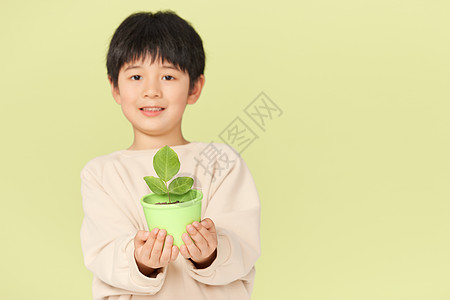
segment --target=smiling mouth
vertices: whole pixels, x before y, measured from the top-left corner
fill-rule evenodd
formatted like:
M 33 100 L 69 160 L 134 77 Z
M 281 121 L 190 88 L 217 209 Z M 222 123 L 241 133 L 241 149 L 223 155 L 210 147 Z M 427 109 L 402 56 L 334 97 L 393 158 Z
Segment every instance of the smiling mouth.
M 166 108 L 158 107 L 142 107 L 144 108 L 140 108 L 140 110 L 147 111 L 161 111 L 165 109 Z

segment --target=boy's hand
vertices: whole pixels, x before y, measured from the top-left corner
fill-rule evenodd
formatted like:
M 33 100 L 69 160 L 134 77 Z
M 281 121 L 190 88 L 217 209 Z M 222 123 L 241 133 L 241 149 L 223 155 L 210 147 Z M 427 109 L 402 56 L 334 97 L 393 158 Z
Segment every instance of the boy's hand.
M 135 250 L 134 255 L 137 265 L 141 273 L 149 277 L 155 270 L 155 269 L 167 266 L 169 262 L 173 261 L 177 258 L 179 251 L 178 247 L 173 245 L 173 237 L 169 235 L 166 236 L 166 231 L 163 229 L 154 228 L 151 232 L 144 231 L 142 230 L 138 231 L 134 239 Z
M 206 218 L 201 223 L 195 222 L 186 226 L 187 231 L 189 234 L 183 232 L 182 238 L 185 244 L 180 246 L 180 254 L 187 259 L 191 259 L 198 269 L 202 269 L 210 266 L 216 257 L 217 253 L 217 235 L 214 222 L 210 219 Z

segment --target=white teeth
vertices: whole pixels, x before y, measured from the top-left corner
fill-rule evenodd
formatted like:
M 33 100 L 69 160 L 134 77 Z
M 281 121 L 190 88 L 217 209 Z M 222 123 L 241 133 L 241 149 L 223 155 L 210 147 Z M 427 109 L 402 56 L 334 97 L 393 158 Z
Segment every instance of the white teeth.
M 159 111 L 163 109 L 161 108 L 149 108 L 146 107 L 142 108 L 142 110 L 147 111 Z

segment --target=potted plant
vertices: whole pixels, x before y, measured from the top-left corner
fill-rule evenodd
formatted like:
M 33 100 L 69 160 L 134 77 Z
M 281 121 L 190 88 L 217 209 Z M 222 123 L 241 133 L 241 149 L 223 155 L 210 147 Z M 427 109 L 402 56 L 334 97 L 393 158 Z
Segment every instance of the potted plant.
M 184 232 L 187 225 L 195 221 L 201 222 L 201 207 L 203 195 L 201 191 L 196 189 L 191 189 L 194 181 L 192 177 L 178 177 L 169 182 L 178 172 L 180 168 L 180 162 L 175 151 L 166 145 L 157 152 L 153 158 L 153 166 L 156 173 L 159 177 L 149 176 L 145 176 L 144 179 L 150 189 L 153 193 L 148 194 L 142 197 L 140 201 L 142 205 L 148 226 L 149 231 L 156 227 L 160 229 L 165 229 L 168 235 L 172 235 L 174 240 L 174 245 L 180 247 L 183 243 L 181 237 Z

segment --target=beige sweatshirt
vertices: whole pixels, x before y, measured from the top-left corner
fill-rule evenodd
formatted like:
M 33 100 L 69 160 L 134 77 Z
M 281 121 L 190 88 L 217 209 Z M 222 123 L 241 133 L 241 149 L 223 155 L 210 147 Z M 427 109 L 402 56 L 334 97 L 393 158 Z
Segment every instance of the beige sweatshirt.
M 157 176 L 153 168 L 153 157 L 158 149 L 140 150 L 122 150 L 94 158 L 87 163 L 80 173 L 81 181 L 81 191 L 84 214 L 80 235 L 85 265 L 93 274 L 93 299 L 190 299 L 194 300 L 207 299 L 219 300 L 224 299 L 250 299 L 255 277 L 255 263 L 260 255 L 260 204 L 256 187 L 251 174 L 242 157 L 227 144 L 192 142 L 188 144 L 170 147 L 178 154 L 181 163 L 180 172 L 174 177 L 191 176 L 194 180 L 193 188 L 203 191 L 202 218 L 210 217 L 216 225 L 218 237 L 217 259 L 206 269 L 196 269 L 192 263 L 179 254 L 176 260 L 161 270 L 154 279 L 141 274 L 134 259 L 134 237 L 138 230 L 148 230 L 142 207 L 140 201 L 141 197 L 151 192 L 144 180 L 143 176 Z

